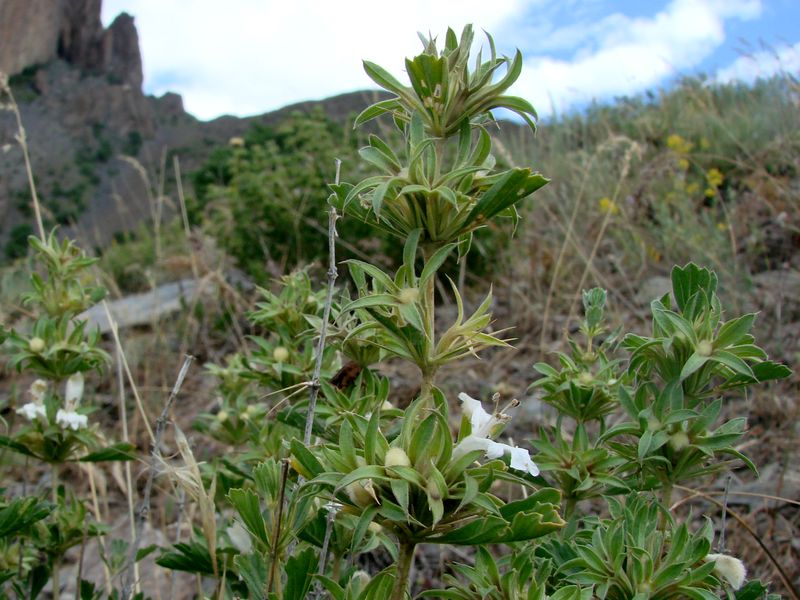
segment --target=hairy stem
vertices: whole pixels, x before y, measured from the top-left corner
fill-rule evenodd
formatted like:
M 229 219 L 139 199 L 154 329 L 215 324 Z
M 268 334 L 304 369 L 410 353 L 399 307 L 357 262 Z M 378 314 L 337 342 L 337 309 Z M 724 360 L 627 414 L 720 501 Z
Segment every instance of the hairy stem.
M 411 567 L 413 563 L 416 543 L 408 541 L 402 541 L 400 547 L 398 557 L 397 572 L 390 600 L 404 600 L 408 586 Z

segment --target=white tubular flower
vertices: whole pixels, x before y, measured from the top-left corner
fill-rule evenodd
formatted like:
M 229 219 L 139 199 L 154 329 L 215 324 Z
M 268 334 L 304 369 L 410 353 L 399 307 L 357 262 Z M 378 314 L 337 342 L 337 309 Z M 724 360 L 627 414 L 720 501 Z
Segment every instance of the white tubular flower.
M 56 415 L 56 423 L 64 429 L 71 429 L 75 431 L 88 426 L 88 416 L 77 413 L 77 409 L 82 398 L 84 387 L 84 378 L 82 373 L 76 373 L 67 379 L 65 395 L 65 408 L 59 409 Z
M 76 373 L 69 377 L 66 384 L 65 397 L 65 408 L 69 411 L 73 411 L 78 407 L 83 395 L 84 387 L 84 378 L 82 373 Z
M 720 578 L 724 580 L 735 590 L 739 590 L 743 584 L 746 577 L 746 569 L 742 561 L 729 555 L 712 553 L 706 556 L 705 561 L 715 561 L 714 571 Z
M 47 392 L 48 383 L 41 379 L 37 379 L 31 385 L 28 392 L 32 400 L 16 410 L 17 413 L 25 416 L 28 420 L 33 421 L 39 417 L 46 419 L 46 410 L 44 404 L 44 398 Z
M 499 432 L 506 423 L 510 420 L 509 416 L 502 413 L 491 415 L 484 410 L 481 403 L 462 392 L 459 397 L 462 403 L 464 414 L 469 420 L 471 425 L 471 433 L 460 442 L 453 450 L 454 459 L 476 450 L 482 450 L 487 458 L 492 459 L 500 458 L 504 455 L 510 455 L 510 465 L 513 469 L 527 472 L 534 476 L 540 475 L 539 469 L 530 456 L 528 450 L 494 441 L 489 437 Z

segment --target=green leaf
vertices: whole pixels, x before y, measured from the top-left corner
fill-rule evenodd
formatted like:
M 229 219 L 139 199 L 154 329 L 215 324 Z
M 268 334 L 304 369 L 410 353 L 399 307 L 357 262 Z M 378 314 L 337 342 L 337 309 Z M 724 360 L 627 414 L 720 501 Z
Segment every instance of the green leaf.
M 528 169 L 515 168 L 510 170 L 502 175 L 480 198 L 468 215 L 464 223 L 464 227 L 474 224 L 480 226 L 502 211 L 520 201 L 524 198 L 545 185 L 549 180 L 537 173 L 533 173 Z
M 751 330 L 756 316 L 753 312 L 729 321 L 722 326 L 716 336 L 714 343 L 714 348 L 726 348 L 737 343 L 745 335 Z
M 0 436 L 0 447 L 5 447 L 9 449 L 24 455 L 32 457 L 38 457 L 35 453 L 31 451 L 28 447 L 6 436 Z
M 695 352 L 688 358 L 681 371 L 680 376 L 680 380 L 683 381 L 704 366 L 709 361 L 710 357 L 700 355 Z
M 245 527 L 252 536 L 266 548 L 270 548 L 271 542 L 270 537 L 261 510 L 259 497 L 250 489 L 245 490 L 240 488 L 230 489 L 227 497 L 241 518 Z
M 164 552 L 154 561 L 160 566 L 168 569 L 213 576 L 214 572 L 210 555 L 205 544 L 193 540 L 187 543 L 178 543 L 173 546 L 174 550 Z
M 251 597 L 257 600 L 266 600 L 265 592 L 267 587 L 268 579 L 268 559 L 256 552 L 248 554 L 240 554 L 234 557 L 234 562 L 239 574 L 245 582 Z
M 134 451 L 136 448 L 133 444 L 125 442 L 120 442 L 99 450 L 92 452 L 78 460 L 81 462 L 94 462 L 117 461 L 122 461 L 135 460 L 137 457 Z
M 304 600 L 311 588 L 317 568 L 317 558 L 314 550 L 310 548 L 306 549 L 293 555 L 286 561 L 285 570 L 287 577 L 287 581 L 283 593 L 283 600 Z
M 715 352 L 709 359 L 724 365 L 732 370 L 736 374 L 755 379 L 755 375 L 749 365 L 741 359 L 728 351 L 721 350 Z
M 674 296 L 679 309 L 683 311 L 693 296 L 699 292 L 704 292 L 706 297 L 710 298 L 717 288 L 717 278 L 715 274 L 707 269 L 699 267 L 693 263 L 689 263 L 682 268 L 677 266 L 673 268 L 671 275 Z
M 5 507 L 0 510 L 0 538 L 10 537 L 18 532 L 23 531 L 33 524 L 48 516 L 52 511 L 52 507 L 49 503 L 43 502 L 34 497 L 28 497 L 24 498 L 18 498 L 12 501 Z
M 378 65 L 369 61 L 363 61 L 363 66 L 365 71 L 370 78 L 381 87 L 402 97 L 407 96 L 407 90 L 400 82 L 384 69 Z

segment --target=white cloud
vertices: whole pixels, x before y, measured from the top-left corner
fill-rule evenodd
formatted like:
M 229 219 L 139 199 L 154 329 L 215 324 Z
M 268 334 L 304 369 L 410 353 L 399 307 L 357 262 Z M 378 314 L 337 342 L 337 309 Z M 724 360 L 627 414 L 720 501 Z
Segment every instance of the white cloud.
M 726 67 L 719 70 L 716 75 L 716 80 L 723 83 L 727 83 L 736 80 L 752 83 L 760 78 L 764 78 L 783 73 L 800 73 L 800 41 L 792 45 L 784 44 L 772 50 L 763 50 L 739 57 Z
M 595 23 L 554 30 L 544 39 L 545 45 L 563 46 L 566 40 L 584 40 L 569 60 L 527 53 L 525 67 L 514 93 L 530 99 L 542 114 L 551 114 L 596 99 L 607 99 L 615 96 L 633 94 L 662 83 L 670 76 L 698 65 L 725 41 L 725 20 L 734 18 L 746 20 L 757 17 L 761 11 L 761 0 L 672 0 L 664 10 L 649 18 L 631 18 L 618 13 L 610 15 Z
M 243 115 L 260 113 L 304 100 L 318 99 L 353 90 L 376 87 L 361 70 L 363 57 L 382 65 L 402 79 L 404 57 L 416 54 L 420 48 L 416 30 L 442 34 L 448 24 L 458 31 L 466 22 L 495 33 L 497 40 L 520 46 L 526 58 L 523 74 L 512 92 L 531 100 L 543 115 L 564 111 L 593 100 L 635 93 L 664 84 L 672 76 L 698 66 L 725 42 L 725 21 L 754 19 L 762 13 L 762 0 L 672 0 L 662 9 L 649 17 L 630 17 L 618 12 L 596 19 L 597 10 L 613 2 L 594 0 L 564 0 L 575 23 L 556 23 L 548 0 L 492 0 L 489 7 L 484 0 L 405 0 L 402 4 L 364 0 L 342 0 L 338 2 L 267 0 L 192 0 L 105 0 L 103 14 L 106 24 L 122 9 L 135 15 L 143 53 L 146 91 L 157 94 L 173 90 L 183 95 L 186 109 L 201 118 L 212 118 L 225 113 Z M 737 60 L 721 76 L 746 78 L 755 66 Z M 761 57 L 758 69 L 772 68 Z M 782 61 L 797 61 L 797 52 Z
M 183 95 L 187 110 L 201 118 L 210 118 L 226 113 L 241 115 L 260 113 L 292 103 L 374 86 L 363 72 L 361 62 L 365 57 L 402 76 L 403 58 L 417 54 L 421 46 L 415 31 L 443 33 L 448 25 L 459 31 L 464 24 L 473 22 L 478 30 L 498 31 L 503 23 L 520 12 L 524 0 L 493 0 L 489 9 L 483 0 L 461 0 L 457 3 L 428 0 L 406 0 L 402 3 L 368 0 L 341 0 L 337 2 L 306 0 L 229 0 L 223 3 L 216 0 L 160 0 L 105 0 L 102 19 L 107 23 L 123 10 L 134 15 L 139 32 L 144 64 L 146 91 L 157 94 L 173 90 Z

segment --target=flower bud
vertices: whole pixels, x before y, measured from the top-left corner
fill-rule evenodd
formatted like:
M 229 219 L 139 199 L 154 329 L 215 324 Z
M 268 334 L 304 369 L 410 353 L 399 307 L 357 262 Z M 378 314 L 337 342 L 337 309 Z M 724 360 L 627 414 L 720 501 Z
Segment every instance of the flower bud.
M 402 304 L 406 305 L 414 303 L 418 298 L 420 293 L 418 288 L 404 288 L 399 291 L 398 296 L 398 301 Z
M 374 534 L 378 534 L 382 532 L 383 528 L 380 524 L 373 521 L 371 522 L 370 522 L 368 526 L 368 530 Z
M 438 486 L 435 481 L 431 479 L 427 482 L 426 490 L 429 496 L 433 500 L 442 500 L 442 495 L 440 491 Z
M 45 342 L 42 338 L 34 337 L 29 342 L 29 350 L 34 353 L 38 354 L 44 351 L 45 347 Z
M 226 410 L 221 410 L 217 413 L 216 418 L 218 422 L 222 423 L 226 422 L 229 418 L 229 414 Z
M 657 432 L 663 427 L 660 421 L 654 417 L 650 417 L 647 421 L 647 429 L 652 432 Z
M 363 482 L 360 481 L 354 482 L 345 487 L 345 491 L 352 502 L 356 505 L 363 508 L 378 503 L 373 484 L 370 479 Z
M 366 572 L 362 570 L 357 570 L 352 576 L 352 580 L 355 588 L 359 590 L 363 589 L 370 583 L 371 579 L 370 575 Z
M 682 431 L 677 431 L 671 435 L 669 440 L 669 444 L 672 449 L 676 451 L 680 451 L 687 447 L 690 443 L 690 440 L 686 432 Z
M 288 349 L 282 346 L 277 346 L 273 351 L 273 358 L 276 362 L 281 363 L 285 362 L 289 357 L 289 353 Z
M 398 466 L 407 467 L 411 465 L 409 457 L 403 449 L 399 447 L 391 447 L 386 453 L 384 463 L 386 467 L 394 467 Z
M 695 350 L 697 354 L 702 357 L 707 357 L 711 355 L 713 351 L 713 346 L 711 342 L 707 340 L 701 340 L 697 345 Z
M 591 384 L 594 378 L 592 374 L 588 372 L 581 372 L 578 378 L 579 385 L 587 386 Z

